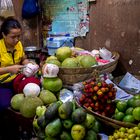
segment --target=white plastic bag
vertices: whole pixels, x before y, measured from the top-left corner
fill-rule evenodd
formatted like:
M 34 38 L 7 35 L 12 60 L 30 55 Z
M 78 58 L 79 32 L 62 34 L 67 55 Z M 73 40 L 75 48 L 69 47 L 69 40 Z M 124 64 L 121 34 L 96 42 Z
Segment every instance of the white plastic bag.
M 15 13 L 13 5 L 12 0 L 0 0 L 0 15 L 6 17 L 11 16 L 15 16 Z

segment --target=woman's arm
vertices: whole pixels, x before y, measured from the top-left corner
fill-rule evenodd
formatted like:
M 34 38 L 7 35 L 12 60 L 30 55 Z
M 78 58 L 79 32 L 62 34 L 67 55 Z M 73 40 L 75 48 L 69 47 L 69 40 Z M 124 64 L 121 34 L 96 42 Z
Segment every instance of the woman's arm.
M 15 74 L 21 71 L 22 67 L 23 68 L 25 67 L 22 65 L 11 65 L 13 66 L 1 67 L 0 68 L 0 74 L 4 74 L 9 73 Z

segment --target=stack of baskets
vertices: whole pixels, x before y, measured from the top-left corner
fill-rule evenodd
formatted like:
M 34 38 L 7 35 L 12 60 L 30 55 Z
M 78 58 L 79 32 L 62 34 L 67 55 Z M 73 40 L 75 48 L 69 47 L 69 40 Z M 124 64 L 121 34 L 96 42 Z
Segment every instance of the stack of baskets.
M 60 68 L 59 72 L 59 76 L 62 80 L 64 84 L 69 85 L 73 85 L 75 83 L 81 82 L 90 78 L 98 76 L 100 74 L 105 73 L 109 73 L 115 70 L 116 67 L 120 56 L 118 52 L 112 52 L 112 53 L 114 57 L 114 61 L 111 62 L 107 64 L 103 65 L 99 65 L 94 67 L 86 68 Z

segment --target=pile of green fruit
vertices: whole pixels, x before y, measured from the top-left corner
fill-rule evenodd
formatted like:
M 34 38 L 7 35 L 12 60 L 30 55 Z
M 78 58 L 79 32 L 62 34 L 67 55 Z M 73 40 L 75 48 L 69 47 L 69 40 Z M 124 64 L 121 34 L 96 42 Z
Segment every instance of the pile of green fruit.
M 101 125 L 99 121 L 97 121 L 93 115 L 89 114 L 82 109 L 84 108 L 77 107 L 74 101 L 69 101 L 64 103 L 60 101 L 56 101 L 56 102 L 50 104 L 48 107 L 42 106 L 37 107 L 36 111 L 36 115 L 33 121 L 33 126 L 37 137 L 43 140 L 97 140 L 97 135 L 101 129 Z
M 140 119 L 140 95 L 136 95 L 126 101 L 120 101 L 122 100 L 117 101 L 116 106 L 115 115 L 114 113 L 113 118 L 120 121 L 132 123 L 137 123 L 135 124 L 139 123 Z
M 115 132 L 111 135 L 109 136 L 109 140 L 140 140 L 140 122 L 137 126 L 130 128 L 126 128 L 122 127 L 117 130 L 115 130 Z

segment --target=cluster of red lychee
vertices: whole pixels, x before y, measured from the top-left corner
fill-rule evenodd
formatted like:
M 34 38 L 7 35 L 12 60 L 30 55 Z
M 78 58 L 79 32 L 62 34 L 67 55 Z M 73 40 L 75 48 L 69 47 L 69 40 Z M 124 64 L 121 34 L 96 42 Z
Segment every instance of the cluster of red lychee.
M 116 96 L 116 92 L 117 90 L 112 83 L 107 84 L 105 81 L 100 81 L 92 80 L 90 81 L 84 81 L 83 84 L 84 89 L 83 87 L 81 98 L 80 96 L 79 100 L 80 104 L 88 109 L 89 109 L 102 115 L 107 116 L 109 117 L 113 115 L 115 110 L 115 105 L 113 101 L 114 100 Z

